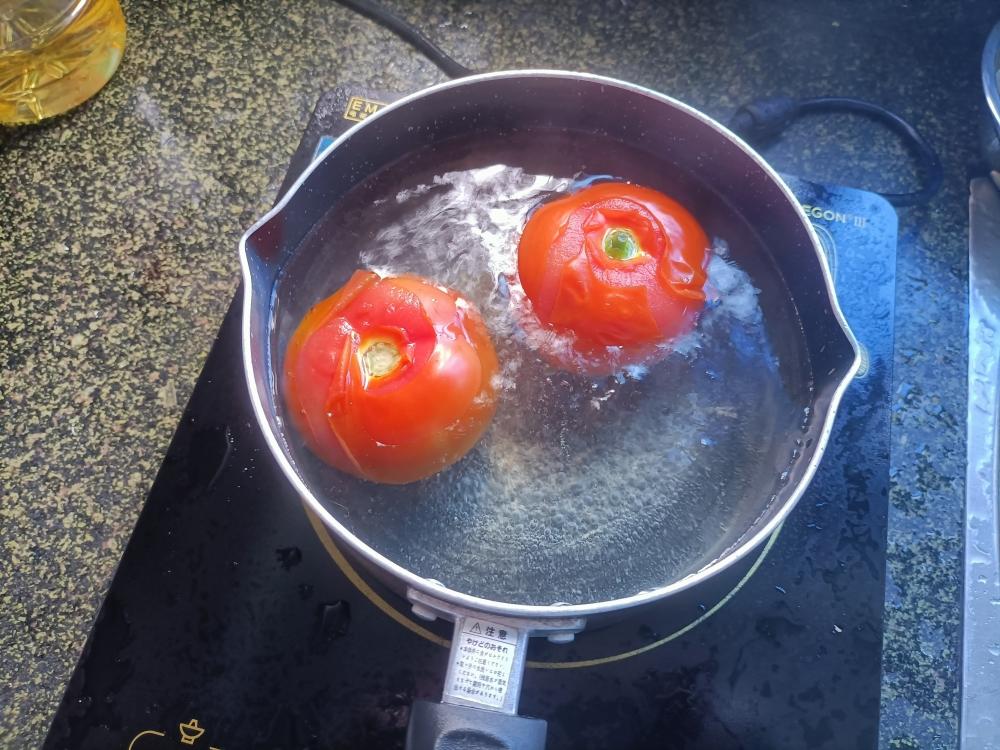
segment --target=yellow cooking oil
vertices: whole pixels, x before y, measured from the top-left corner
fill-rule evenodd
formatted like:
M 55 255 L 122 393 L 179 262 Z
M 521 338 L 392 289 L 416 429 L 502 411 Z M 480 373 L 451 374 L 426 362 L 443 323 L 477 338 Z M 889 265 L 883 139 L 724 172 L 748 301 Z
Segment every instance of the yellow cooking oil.
M 125 45 L 126 27 L 119 0 L 0 0 L 0 124 L 32 123 L 65 112 L 90 98 L 107 83 L 119 65 Z

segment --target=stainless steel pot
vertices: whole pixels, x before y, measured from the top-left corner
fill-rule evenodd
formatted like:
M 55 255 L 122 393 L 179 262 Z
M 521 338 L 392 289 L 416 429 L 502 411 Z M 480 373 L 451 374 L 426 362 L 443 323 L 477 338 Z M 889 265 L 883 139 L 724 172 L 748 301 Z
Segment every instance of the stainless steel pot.
M 981 128 L 981 142 L 983 154 L 992 170 L 996 172 L 1000 171 L 1000 23 L 997 23 L 988 37 L 983 52 L 981 62 L 981 78 L 988 109 Z
M 545 722 L 516 716 L 528 638 L 541 635 L 559 643 L 617 613 L 659 601 L 710 578 L 758 547 L 787 517 L 818 467 L 842 394 L 859 365 L 858 350 L 839 309 L 821 245 L 787 185 L 757 154 L 715 121 L 676 100 L 632 84 L 586 74 L 545 71 L 522 71 L 478 75 L 434 86 L 394 102 L 343 135 L 301 177 L 279 204 L 248 231 L 240 245 L 245 287 L 243 322 L 244 362 L 254 410 L 271 451 L 289 481 L 343 547 L 409 599 L 417 616 L 453 620 L 455 631 L 442 704 L 415 703 L 407 747 L 444 747 L 442 738 L 462 739 L 470 747 L 542 747 Z M 411 153 L 445 148 L 457 138 L 501 138 L 523 132 L 581 133 L 649 155 L 686 180 L 703 211 L 729 217 L 730 243 L 760 290 L 766 317 L 783 321 L 779 378 L 806 406 L 794 424 L 777 416 L 759 424 L 761 453 L 736 460 L 733 475 L 744 478 L 722 489 L 695 487 L 707 499 L 729 491 L 726 524 L 699 541 L 705 548 L 682 568 L 657 565 L 682 538 L 671 531 L 679 519 L 660 529 L 656 506 L 673 500 L 654 487 L 644 500 L 652 509 L 621 542 L 616 536 L 584 553 L 572 544 L 557 554 L 541 550 L 531 566 L 508 557 L 506 570 L 526 582 L 519 589 L 464 548 L 453 548 L 464 516 L 424 497 L 420 487 L 400 490 L 392 501 L 404 521 L 367 522 L 367 515 L 390 506 L 367 504 L 368 514 L 349 515 L 352 502 L 375 487 L 340 476 L 319 481 L 285 428 L 277 385 L 281 352 L 281 302 L 310 282 L 294 264 L 308 235 L 355 186 Z M 734 373 L 729 389 L 753 388 L 749 373 Z M 333 256 L 324 260 L 349 272 L 358 260 Z M 543 527 L 550 519 L 540 510 L 530 521 Z M 470 501 L 458 492 L 453 499 L 455 509 Z M 489 675 L 475 671 L 481 660 L 489 662 Z
M 1000 243 L 1000 64 L 1000 22 L 989 35 L 982 56 L 981 77 L 988 108 L 981 127 L 983 153 L 992 171 L 992 184 L 984 178 L 975 178 L 970 185 L 969 274 L 969 346 L 967 428 L 967 465 L 965 511 L 965 547 L 962 632 L 962 684 L 960 730 L 960 748 L 970 750 L 1000 745 L 1000 728 L 996 721 L 996 708 L 1000 694 L 1000 665 L 995 658 L 997 636 L 1000 631 L 1000 609 L 996 605 L 1000 588 L 1000 527 L 997 522 L 998 498 L 996 479 L 1000 456 L 997 451 L 998 427 L 996 418 L 1000 377 L 994 332 L 1000 319 L 1000 265 L 996 251 Z

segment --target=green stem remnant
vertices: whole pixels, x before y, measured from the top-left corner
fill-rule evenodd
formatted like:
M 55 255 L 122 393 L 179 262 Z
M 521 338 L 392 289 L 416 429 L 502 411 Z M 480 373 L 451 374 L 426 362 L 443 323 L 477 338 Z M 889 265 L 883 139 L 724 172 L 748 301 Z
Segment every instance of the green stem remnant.
M 401 352 L 394 342 L 383 340 L 375 340 L 364 345 L 361 352 L 361 362 L 366 380 L 388 376 L 397 370 L 403 359 Z
M 606 231 L 603 240 L 603 250 L 611 259 L 622 261 L 632 260 L 644 254 L 634 233 L 628 229 L 614 228 Z

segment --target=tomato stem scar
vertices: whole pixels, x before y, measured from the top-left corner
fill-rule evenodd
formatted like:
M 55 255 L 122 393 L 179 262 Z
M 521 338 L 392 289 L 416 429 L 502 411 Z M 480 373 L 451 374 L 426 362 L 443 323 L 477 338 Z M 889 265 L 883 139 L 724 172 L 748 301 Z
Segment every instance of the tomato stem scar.
M 612 259 L 623 261 L 629 261 L 645 254 L 633 232 L 623 228 L 609 228 L 605 234 L 603 240 L 603 250 Z
M 403 357 L 397 345 L 390 341 L 378 339 L 364 344 L 361 353 L 361 363 L 366 379 L 380 378 L 388 376 L 397 370 L 401 364 Z

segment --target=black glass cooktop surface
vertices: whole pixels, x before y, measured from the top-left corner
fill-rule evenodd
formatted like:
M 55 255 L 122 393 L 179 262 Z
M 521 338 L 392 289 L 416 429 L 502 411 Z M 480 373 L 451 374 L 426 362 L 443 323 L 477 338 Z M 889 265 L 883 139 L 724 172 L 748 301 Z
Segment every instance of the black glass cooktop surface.
M 404 602 L 351 564 L 304 509 L 272 460 L 254 420 L 242 373 L 238 302 L 233 302 L 170 447 L 46 740 L 45 748 L 236 750 L 240 748 L 403 748 L 410 701 L 440 698 L 451 626 L 417 620 Z M 551 750 L 590 748 L 875 748 L 878 732 L 889 455 L 889 427 L 896 218 L 888 204 L 872 193 L 788 179 L 828 250 L 842 307 L 865 352 L 864 367 L 846 393 L 827 454 L 810 489 L 779 532 L 744 562 L 700 588 L 598 630 L 583 633 L 571 644 L 532 643 L 520 706 L 521 714 L 548 719 Z M 388 97 L 345 86 L 322 97 L 289 171 L 288 186 L 326 140 L 377 108 Z

